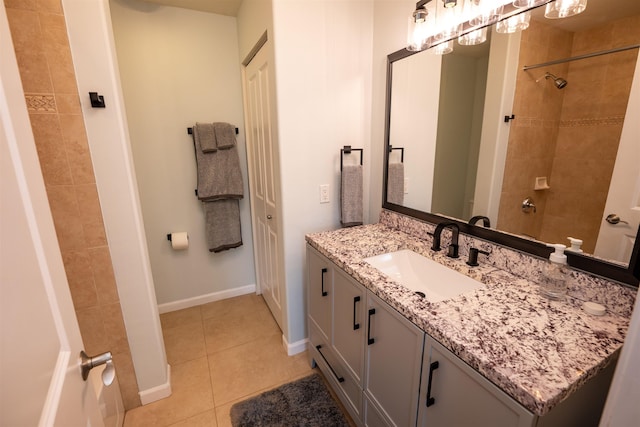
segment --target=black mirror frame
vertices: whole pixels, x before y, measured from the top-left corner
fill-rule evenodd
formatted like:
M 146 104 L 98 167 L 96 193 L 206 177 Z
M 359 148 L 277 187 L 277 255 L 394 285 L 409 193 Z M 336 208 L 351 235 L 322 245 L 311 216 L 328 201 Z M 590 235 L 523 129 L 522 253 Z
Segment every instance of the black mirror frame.
M 638 288 L 640 280 L 640 226 L 639 228 L 628 267 L 601 260 L 588 255 L 567 252 L 568 263 L 571 267 Z M 445 221 L 451 221 L 451 218 L 417 210 L 388 202 L 387 197 L 387 182 L 390 140 L 390 127 L 393 63 L 420 52 L 412 52 L 403 48 L 387 56 L 387 77 L 386 84 L 384 149 L 383 198 L 383 208 L 435 224 Z M 529 240 L 495 230 L 469 224 L 459 220 L 455 220 L 463 233 L 542 258 L 548 258 L 553 250 L 541 242 Z

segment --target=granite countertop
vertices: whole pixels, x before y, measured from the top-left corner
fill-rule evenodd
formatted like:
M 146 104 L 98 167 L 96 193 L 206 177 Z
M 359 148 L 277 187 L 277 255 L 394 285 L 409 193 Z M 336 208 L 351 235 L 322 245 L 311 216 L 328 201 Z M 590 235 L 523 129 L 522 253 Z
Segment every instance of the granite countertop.
M 374 224 L 306 235 L 307 242 L 378 296 L 533 413 L 543 415 L 603 369 L 615 358 L 623 343 L 629 324 L 629 318 L 609 311 L 603 316 L 593 316 L 581 309 L 582 302 L 569 296 L 563 301 L 551 301 L 539 295 L 536 284 L 490 265 L 467 266 L 464 258 L 452 259 L 445 256 L 444 251 L 434 252 L 430 249 L 430 243 L 382 224 Z M 401 286 L 363 260 L 364 258 L 407 248 L 485 283 L 484 288 L 445 301 L 431 303 Z

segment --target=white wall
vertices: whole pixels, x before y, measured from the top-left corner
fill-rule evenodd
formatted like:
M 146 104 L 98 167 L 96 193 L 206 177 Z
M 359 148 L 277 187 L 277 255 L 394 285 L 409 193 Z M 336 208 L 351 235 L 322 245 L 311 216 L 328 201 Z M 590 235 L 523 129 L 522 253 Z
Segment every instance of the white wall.
M 111 11 L 134 160 L 157 299 L 160 305 L 201 297 L 255 284 L 244 131 L 238 38 L 235 18 L 186 9 L 154 5 L 133 1 L 112 0 Z M 192 138 L 186 130 L 196 122 L 229 122 L 241 129 L 237 141 L 245 189 L 245 198 L 240 201 L 243 246 L 216 254 L 208 251 L 204 229 L 205 225 L 201 202 L 195 197 L 196 167 Z M 188 231 L 190 248 L 183 251 L 173 251 L 165 235 L 173 231 Z
M 406 43 L 407 25 L 408 18 L 415 8 L 416 1 L 398 0 L 374 0 L 372 63 L 371 129 L 371 147 L 369 193 L 369 222 L 377 222 L 380 214 L 382 203 L 384 144 L 385 103 L 386 87 L 387 55 L 405 47 Z M 430 84 L 429 80 L 425 81 L 425 85 Z
M 340 148 L 345 145 L 364 149 L 365 181 L 364 194 L 369 195 L 369 173 L 371 168 L 380 169 L 380 164 L 371 165 L 371 42 L 373 33 L 373 2 L 358 0 L 273 0 L 274 39 L 282 193 L 284 248 L 288 319 L 288 342 L 295 342 L 306 337 L 304 288 L 305 244 L 304 235 L 308 232 L 339 228 L 339 178 Z M 319 204 L 319 184 L 330 184 L 330 204 Z M 365 206 L 369 203 L 365 195 Z

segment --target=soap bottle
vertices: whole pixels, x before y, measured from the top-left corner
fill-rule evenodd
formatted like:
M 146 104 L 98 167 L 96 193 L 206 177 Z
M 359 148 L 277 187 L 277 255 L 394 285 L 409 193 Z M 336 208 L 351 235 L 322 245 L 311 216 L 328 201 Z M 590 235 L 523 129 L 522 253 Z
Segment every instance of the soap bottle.
M 555 248 L 554 252 L 550 254 L 549 261 L 543 268 L 540 283 L 540 291 L 542 295 L 550 299 L 557 300 L 564 299 L 567 289 L 567 283 L 569 276 L 566 266 L 567 262 L 567 258 L 564 252 L 566 246 L 562 244 L 548 244 L 547 246 Z

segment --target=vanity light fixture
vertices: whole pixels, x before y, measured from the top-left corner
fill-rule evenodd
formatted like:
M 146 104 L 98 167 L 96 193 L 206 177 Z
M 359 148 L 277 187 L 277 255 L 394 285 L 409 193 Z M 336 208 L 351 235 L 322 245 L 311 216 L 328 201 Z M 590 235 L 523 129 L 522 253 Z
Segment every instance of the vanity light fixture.
M 461 45 L 477 45 L 481 44 L 486 41 L 487 37 L 487 27 L 482 28 L 478 29 L 465 34 L 458 37 L 458 43 Z
M 440 43 L 432 47 L 433 48 L 429 51 L 432 53 L 438 55 L 444 55 L 452 52 L 453 50 L 453 40 L 449 40 Z
M 544 4 L 549 2 L 551 0 L 514 0 L 512 5 L 518 8 L 532 8 L 543 5 Z
M 530 11 L 525 12 L 521 13 L 502 20 L 497 23 L 496 28 L 497 33 L 504 33 L 508 34 L 513 33 L 524 30 L 529 27 L 530 19 Z
M 491 25 L 499 19 L 503 12 L 504 7 L 503 2 L 496 0 L 471 0 L 467 2 L 469 16 L 472 16 L 468 23 L 473 27 Z
M 564 18 L 576 15 L 582 12 L 586 9 L 587 4 L 587 0 L 557 0 L 554 2 L 548 3 L 545 10 L 545 17 L 551 19 L 555 19 Z
M 408 34 L 407 41 L 407 50 L 412 51 L 420 51 L 429 48 L 428 38 L 429 40 L 429 24 L 427 18 L 429 17 L 429 13 L 425 5 L 432 0 L 421 0 L 416 3 L 416 9 L 409 18 Z
M 406 49 L 410 51 L 420 51 L 433 46 L 435 54 L 446 54 L 452 51 L 453 45 L 450 41 L 458 37 L 459 45 L 473 45 L 483 43 L 486 39 L 486 27 L 497 22 L 496 31 L 500 33 L 514 33 L 528 28 L 531 16 L 529 10 L 546 4 L 545 17 L 554 19 L 567 17 L 575 15 L 585 10 L 588 0 L 434 0 L 421 0 L 416 3 L 416 8 L 409 18 L 407 45 Z

